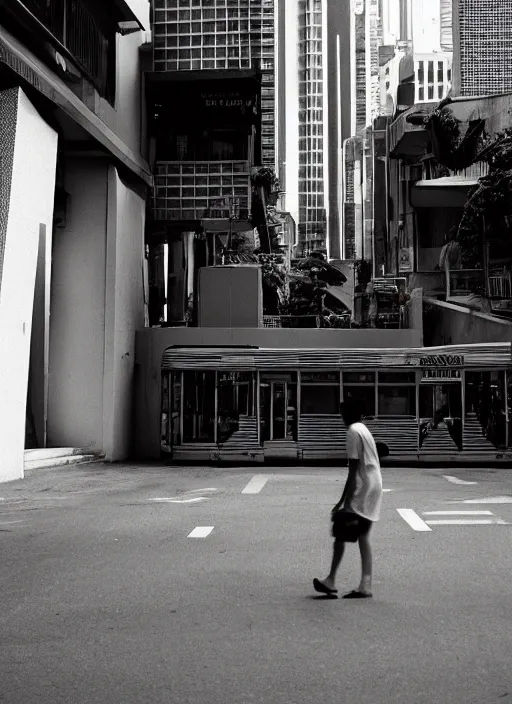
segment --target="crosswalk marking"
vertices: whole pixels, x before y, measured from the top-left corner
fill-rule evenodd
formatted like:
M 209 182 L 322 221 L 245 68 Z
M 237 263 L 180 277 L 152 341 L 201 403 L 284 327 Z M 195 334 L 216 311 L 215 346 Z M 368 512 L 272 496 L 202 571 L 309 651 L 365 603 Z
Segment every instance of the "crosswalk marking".
M 215 526 L 199 526 L 194 528 L 191 532 L 187 537 L 192 538 L 204 538 L 208 536 L 213 530 Z
M 431 531 L 431 528 L 427 524 L 415 511 L 411 509 L 404 509 L 397 509 L 397 511 L 402 518 L 413 528 L 413 530 L 422 532 Z
M 469 481 L 463 480 L 453 476 L 447 475 L 443 475 L 443 479 L 444 478 L 448 481 L 454 484 L 461 485 L 475 485 L 478 483 L 474 481 Z
M 423 512 L 423 515 L 456 515 L 493 515 L 491 511 L 486 510 L 480 511 L 461 511 L 444 510 L 440 511 L 431 511 Z
M 432 525 L 494 525 L 498 524 L 503 525 L 508 525 L 503 519 L 493 517 L 489 519 L 466 519 L 462 518 L 458 519 L 449 519 L 431 520 L 425 521 L 429 526 Z
M 268 477 L 264 475 L 255 475 L 248 483 L 242 491 L 243 494 L 258 494 L 268 481 Z
M 498 497 L 493 497 L 473 499 L 469 499 L 461 501 L 459 500 L 455 500 L 451 503 L 481 504 L 512 504 L 512 496 L 496 496 Z

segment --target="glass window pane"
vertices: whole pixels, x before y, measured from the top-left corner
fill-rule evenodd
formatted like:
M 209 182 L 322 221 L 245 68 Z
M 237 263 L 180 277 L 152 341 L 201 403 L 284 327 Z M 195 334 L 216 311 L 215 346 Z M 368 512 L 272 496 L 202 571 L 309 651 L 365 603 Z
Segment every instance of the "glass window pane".
M 379 387 L 378 396 L 378 415 L 416 416 L 416 388 L 412 386 L 410 387 Z
M 339 415 L 339 386 L 334 386 L 324 385 L 320 386 L 314 385 L 301 386 L 301 413 L 305 415 L 324 415 L 326 414 Z
M 201 372 L 185 371 L 183 387 L 184 406 L 183 417 L 183 442 L 214 442 L 215 396 L 215 371 Z
M 375 372 L 360 372 L 362 373 L 354 372 L 343 372 L 343 382 L 347 384 L 360 383 L 374 383 L 375 379 Z
M 400 384 L 405 383 L 415 383 L 415 372 L 410 372 L 395 371 L 391 372 L 378 372 L 378 380 L 379 384 L 384 383 L 396 383 Z
M 357 400 L 362 403 L 364 410 L 364 415 L 367 417 L 373 417 L 375 414 L 375 388 L 372 386 L 365 386 L 361 387 L 353 386 L 344 387 L 344 401 L 353 400 Z

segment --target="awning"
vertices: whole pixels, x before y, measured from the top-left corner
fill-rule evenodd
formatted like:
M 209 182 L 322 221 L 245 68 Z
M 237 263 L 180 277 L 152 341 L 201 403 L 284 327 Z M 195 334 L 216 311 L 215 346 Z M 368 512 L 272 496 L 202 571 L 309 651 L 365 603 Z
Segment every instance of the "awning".
M 469 189 L 479 184 L 477 179 L 465 179 L 459 176 L 450 176 L 436 179 L 418 181 L 412 186 L 410 199 L 411 205 L 415 208 L 434 208 L 438 207 L 447 208 L 462 208 L 466 203 Z
M 96 140 L 100 144 L 108 150 L 111 155 L 142 180 L 148 186 L 153 186 L 153 178 L 148 163 L 141 157 L 130 150 L 118 136 L 73 93 L 63 80 L 56 75 L 38 58 L 1 26 L 0 28 L 0 62 L 5 64 L 47 98 L 61 109 Z
M 146 29 L 142 23 L 137 13 L 133 10 L 132 5 L 135 4 L 132 0 L 114 0 L 114 3 L 118 10 L 121 17 L 121 21 L 128 22 L 133 22 L 137 24 L 140 30 L 145 31 Z

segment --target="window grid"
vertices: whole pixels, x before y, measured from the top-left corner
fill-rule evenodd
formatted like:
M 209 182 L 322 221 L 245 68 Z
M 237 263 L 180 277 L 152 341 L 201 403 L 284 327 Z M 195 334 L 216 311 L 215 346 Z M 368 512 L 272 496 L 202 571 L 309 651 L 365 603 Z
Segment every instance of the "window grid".
M 262 74 L 262 102 L 261 109 L 263 121 L 272 128 L 271 143 L 266 139 L 262 149 L 262 161 L 264 165 L 275 166 L 275 118 L 274 89 L 275 85 L 274 0 L 154 0 L 154 47 L 153 54 L 155 71 L 230 69 L 248 69 L 261 66 Z
M 299 221 L 298 226 L 299 238 L 303 241 L 316 241 L 320 246 L 325 243 L 326 220 L 325 209 L 323 170 L 324 162 L 323 153 L 324 149 L 323 128 L 324 115 L 323 110 L 323 67 L 322 44 L 323 35 L 322 18 L 322 0 L 299 0 L 299 7 L 299 154 L 299 179 L 298 186 L 299 208 Z
M 458 0 L 459 16 L 461 88 L 461 96 L 482 95 L 512 91 L 512 35 L 511 31 L 512 21 L 512 0 L 501 0 L 497 2 L 489 0 Z
M 155 220 L 199 220 L 205 216 L 205 211 L 209 210 L 208 217 L 230 217 L 230 213 L 238 219 L 248 219 L 250 210 L 250 172 L 249 163 L 244 161 L 225 162 L 182 162 L 178 163 L 160 162 L 156 165 L 153 209 Z

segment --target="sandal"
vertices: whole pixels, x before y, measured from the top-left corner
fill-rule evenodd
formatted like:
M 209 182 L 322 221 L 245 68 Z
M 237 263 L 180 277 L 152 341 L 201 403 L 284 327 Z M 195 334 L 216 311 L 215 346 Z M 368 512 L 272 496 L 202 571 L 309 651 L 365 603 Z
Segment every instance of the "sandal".
M 313 581 L 313 583 L 314 589 L 318 592 L 330 595 L 337 594 L 339 590 L 335 589 L 331 589 L 324 584 L 319 580 L 316 577 Z
M 362 592 L 357 590 L 354 590 L 349 593 L 343 596 L 344 599 L 357 599 L 368 598 L 372 598 L 372 594 L 366 594 Z

